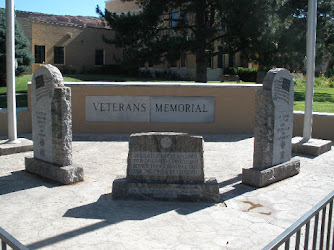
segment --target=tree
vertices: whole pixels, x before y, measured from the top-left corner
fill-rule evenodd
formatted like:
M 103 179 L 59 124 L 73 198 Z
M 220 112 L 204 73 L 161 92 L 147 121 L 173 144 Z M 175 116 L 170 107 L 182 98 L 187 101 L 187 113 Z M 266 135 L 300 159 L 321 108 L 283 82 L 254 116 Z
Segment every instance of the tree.
M 277 40 L 279 36 L 278 27 L 280 23 L 277 13 L 278 3 L 274 0 L 256 0 L 252 1 L 244 0 L 222 0 L 221 3 L 224 9 L 224 12 L 222 16 L 222 21 L 224 32 L 220 49 L 226 53 L 235 53 L 241 50 L 248 60 L 256 61 L 262 66 L 271 64 L 270 60 L 276 49 Z
M 28 39 L 24 35 L 22 29 L 18 22 L 16 20 L 15 25 L 15 57 L 18 63 L 18 67 L 16 70 L 16 75 L 20 75 L 29 70 L 33 61 L 33 58 L 30 52 L 29 47 L 29 43 Z M 5 10 L 0 8 L 0 86 L 6 86 L 6 31 Z
M 254 15 L 250 13 L 251 19 L 250 25 L 246 26 L 248 22 L 239 24 L 237 20 L 238 16 L 238 6 L 233 5 L 226 14 L 224 20 L 230 28 L 232 32 L 226 32 L 225 42 L 233 48 L 235 41 L 240 41 L 235 47 L 248 55 L 248 57 L 258 62 L 260 66 L 260 70 L 266 71 L 273 67 L 284 67 L 292 71 L 302 71 L 304 67 L 306 52 L 306 38 L 307 22 L 308 0 L 303 0 L 299 1 L 289 0 L 283 1 L 269 2 L 265 5 Z M 333 58 L 334 38 L 334 1 L 318 0 L 317 35 L 317 56 L 316 61 L 318 65 Z M 248 36 L 247 31 L 253 32 L 256 36 Z M 233 2 L 233 0 L 224 0 L 225 4 L 229 2 Z M 260 16 L 264 14 L 267 16 L 263 20 Z M 237 24 L 245 28 L 238 28 Z M 250 12 L 254 11 L 248 6 Z M 255 26 L 256 30 L 251 28 Z M 248 5 L 245 1 L 244 5 Z M 253 23 L 259 21 L 261 23 Z
M 97 11 L 108 23 L 116 33 L 115 38 L 111 41 L 124 49 L 123 60 L 132 64 L 142 65 L 145 62 L 156 63 L 160 63 L 162 59 L 166 60 L 170 63 L 179 59 L 182 54 L 191 52 L 196 55 L 196 82 L 206 82 L 207 64 L 209 58 L 217 53 L 217 46 L 214 45 L 221 37 L 223 33 L 220 20 L 221 13 L 221 5 L 219 0 L 163 0 L 159 1 L 153 0 L 140 0 L 138 2 L 143 9 L 141 13 L 137 14 L 126 14 L 118 15 L 107 10 L 103 13 L 98 7 Z M 135 1 L 133 0 L 121 0 L 124 1 Z
M 179 59 L 181 54 L 190 52 L 196 55 L 196 82 L 206 82 L 207 63 L 209 58 L 221 54 L 231 54 L 241 51 L 247 58 L 258 62 L 261 70 L 266 71 L 272 67 L 285 67 L 291 70 L 303 70 L 304 64 L 306 44 L 307 0 L 296 1 L 292 0 L 194 0 L 137 0 L 143 10 L 138 14 L 125 14 L 119 15 L 105 10 L 105 14 L 97 7 L 98 12 L 105 19 L 116 33 L 115 38 L 108 41 L 114 43 L 124 49 L 124 61 L 128 64 L 142 65 L 146 62 L 159 63 L 163 59 L 171 63 Z M 318 61 L 331 57 L 333 49 L 333 1 L 318 0 L 318 38 L 317 42 L 318 52 Z M 121 0 L 124 1 L 136 1 L 134 0 Z
M 316 63 L 320 64 L 326 61 L 328 62 L 327 68 L 326 72 L 334 66 L 334 1 L 319 0 L 318 4 L 317 33 L 317 58 Z

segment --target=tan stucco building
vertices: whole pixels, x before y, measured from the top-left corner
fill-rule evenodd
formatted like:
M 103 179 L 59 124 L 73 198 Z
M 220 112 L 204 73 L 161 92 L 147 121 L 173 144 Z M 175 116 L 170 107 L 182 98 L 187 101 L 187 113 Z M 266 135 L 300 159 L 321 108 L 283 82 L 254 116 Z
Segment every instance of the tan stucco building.
M 36 18 L 33 16 L 40 13 L 34 13 L 17 11 L 17 19 L 20 23 L 26 36 L 30 40 L 31 46 L 31 52 L 35 59 L 33 70 L 37 68 L 42 64 L 53 64 L 65 73 L 84 73 L 97 71 L 105 65 L 117 64 L 116 60 L 121 54 L 121 50 L 110 44 L 104 42 L 103 37 L 110 38 L 114 37 L 114 32 L 110 29 L 103 27 L 103 24 L 99 25 L 98 23 L 93 27 L 86 25 L 84 21 L 80 23 L 80 19 L 85 20 L 85 17 L 75 17 L 79 20 L 74 23 L 69 22 L 70 19 L 64 18 L 64 22 L 55 22 L 63 16 L 58 16 L 55 21 L 51 21 L 48 15 L 43 14 L 43 18 Z M 49 16 L 55 17 L 53 14 Z
M 109 11 L 117 13 L 120 13 L 137 12 L 141 11 L 141 7 L 136 3 L 136 1 L 127 2 L 123 2 L 120 0 L 107 0 L 105 3 L 105 8 Z

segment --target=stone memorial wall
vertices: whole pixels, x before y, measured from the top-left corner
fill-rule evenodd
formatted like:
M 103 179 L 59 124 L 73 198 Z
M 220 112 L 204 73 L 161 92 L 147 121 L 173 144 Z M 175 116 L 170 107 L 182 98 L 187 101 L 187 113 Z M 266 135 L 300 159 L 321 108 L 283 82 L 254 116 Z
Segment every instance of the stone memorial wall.
M 157 133 L 146 133 L 134 134 L 130 135 L 127 174 L 126 178 L 119 178 L 114 181 L 112 194 L 114 199 L 125 199 L 129 198 L 142 199 L 183 200 L 202 200 L 219 202 L 219 188 L 216 180 L 213 178 L 208 179 L 204 178 L 203 145 L 203 138 L 198 136 L 190 136 L 186 134 L 165 132 Z
M 159 135 L 147 135 L 145 139 L 145 143 L 143 143 L 143 136 L 136 136 L 136 134 L 130 137 L 128 159 L 127 178 L 130 179 L 156 181 L 174 181 L 178 182 L 193 181 L 204 181 L 203 158 L 203 141 L 202 137 L 189 137 L 182 134 L 175 134 L 172 136 L 169 134 L 160 133 Z

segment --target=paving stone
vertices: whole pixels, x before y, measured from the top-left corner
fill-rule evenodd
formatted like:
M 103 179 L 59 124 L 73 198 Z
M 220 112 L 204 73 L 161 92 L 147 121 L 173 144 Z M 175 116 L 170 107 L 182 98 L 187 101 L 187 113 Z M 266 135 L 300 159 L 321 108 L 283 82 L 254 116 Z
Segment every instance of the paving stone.
M 24 138 L 18 138 L 16 142 L 12 143 L 7 140 L 0 140 L 0 156 L 2 155 L 6 155 L 24 152 L 31 151 L 33 151 L 33 143 L 31 140 Z
M 332 142 L 333 141 L 328 140 L 324 140 L 312 138 L 311 139 L 306 141 L 301 137 L 294 137 L 292 140 L 292 152 L 295 153 L 316 156 L 320 155 L 331 150 Z
M 60 185 L 52 181 L 48 182 L 24 171 L 24 157 L 34 157 L 32 152 L 19 153 L 14 155 L 5 155 L 0 157 L 0 226 L 10 233 L 24 244 L 34 249 L 130 249 L 140 249 L 140 245 L 148 249 L 261 249 L 308 211 L 334 189 L 334 174 L 333 170 L 334 150 L 311 159 L 305 156 L 298 156 L 302 167 L 302 173 L 296 176 L 261 189 L 254 189 L 240 183 L 240 175 L 247 162 L 251 168 L 253 153 L 253 138 L 248 135 L 209 135 L 202 135 L 204 139 L 204 164 L 219 174 L 217 181 L 220 186 L 220 195 L 228 198 L 220 203 L 143 201 L 111 200 L 111 184 L 120 172 L 126 174 L 128 145 L 126 141 L 119 141 L 120 135 L 78 135 L 73 135 L 73 157 L 79 165 L 87 169 L 85 181 L 72 185 Z M 242 201 L 249 201 L 264 205 L 246 212 L 251 205 Z M 207 159 L 206 151 L 216 160 Z M 94 157 L 88 157 L 87 152 L 94 152 Z M 272 211 L 269 216 L 260 213 Z M 106 160 L 106 155 L 111 156 L 112 160 Z M 240 161 L 230 160 L 235 159 L 242 157 Z M 216 149 L 220 147 L 225 149 L 221 151 Z M 242 143 L 243 147 L 236 147 Z

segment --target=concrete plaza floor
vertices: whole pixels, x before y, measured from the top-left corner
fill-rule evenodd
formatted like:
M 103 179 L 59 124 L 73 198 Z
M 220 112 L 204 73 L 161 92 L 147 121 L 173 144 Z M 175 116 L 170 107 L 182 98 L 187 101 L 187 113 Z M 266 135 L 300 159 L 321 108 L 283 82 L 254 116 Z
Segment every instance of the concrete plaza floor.
M 253 146 L 253 139 L 251 135 L 204 135 L 204 159 L 206 176 L 216 177 L 220 184 L 221 203 L 133 201 L 115 201 L 111 199 L 111 188 L 113 180 L 119 175 L 125 175 L 128 149 L 128 135 L 73 135 L 73 162 L 84 167 L 86 181 L 74 185 L 62 186 L 35 176 L 24 171 L 24 156 L 32 156 L 32 152 L 0 156 L 0 226 L 22 243 L 32 249 L 199 249 L 261 249 L 308 211 L 334 189 L 334 149 L 318 157 L 310 157 L 302 155 L 295 155 L 301 162 L 301 171 L 299 175 L 261 189 L 257 189 L 241 184 L 241 168 L 252 168 Z

